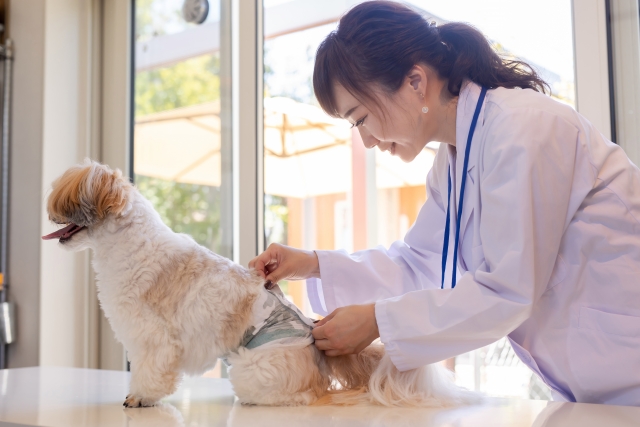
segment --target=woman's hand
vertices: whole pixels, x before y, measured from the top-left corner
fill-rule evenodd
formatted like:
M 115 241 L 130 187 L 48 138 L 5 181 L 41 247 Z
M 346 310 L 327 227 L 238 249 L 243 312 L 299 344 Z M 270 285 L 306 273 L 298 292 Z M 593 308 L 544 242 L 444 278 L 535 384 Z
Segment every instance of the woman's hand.
M 320 350 L 324 350 L 327 356 L 334 356 L 359 353 L 379 336 L 378 326 L 375 316 L 375 304 L 369 304 L 365 305 L 356 305 L 339 308 L 317 323 L 312 332 L 315 339 L 315 345 Z
M 249 262 L 249 268 L 255 268 L 263 278 L 275 284 L 279 281 L 284 279 L 297 280 L 303 280 L 312 277 L 319 277 L 319 264 L 317 256 L 314 251 L 309 251 L 298 249 L 275 243 L 273 243 L 261 254 Z

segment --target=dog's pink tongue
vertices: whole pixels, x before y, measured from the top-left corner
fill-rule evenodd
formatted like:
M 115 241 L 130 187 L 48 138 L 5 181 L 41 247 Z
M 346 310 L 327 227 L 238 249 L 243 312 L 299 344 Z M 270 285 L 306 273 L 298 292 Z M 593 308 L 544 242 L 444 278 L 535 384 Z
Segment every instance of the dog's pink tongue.
M 60 238 L 65 237 L 65 236 L 74 234 L 76 228 L 80 227 L 73 223 L 63 228 L 47 235 L 43 236 L 42 237 L 43 240 L 48 240 Z

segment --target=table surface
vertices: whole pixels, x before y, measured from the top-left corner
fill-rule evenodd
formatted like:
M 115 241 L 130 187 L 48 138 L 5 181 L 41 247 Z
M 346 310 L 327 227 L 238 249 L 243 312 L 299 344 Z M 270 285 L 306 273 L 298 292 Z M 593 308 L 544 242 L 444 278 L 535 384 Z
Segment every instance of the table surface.
M 115 426 L 141 427 L 146 426 L 165 427 L 231 426 L 238 427 L 259 426 L 280 427 L 289 426 L 348 427 L 371 426 L 417 427 L 446 426 L 467 427 L 475 426 L 508 427 L 541 426 L 608 426 L 640 426 L 640 408 L 604 405 L 563 403 L 517 399 L 488 398 L 486 402 L 478 406 L 437 409 L 388 408 L 373 406 L 345 407 L 269 407 L 243 406 L 236 403 L 229 381 L 222 379 L 200 378 L 187 378 L 175 394 L 163 400 L 161 405 L 151 408 L 126 409 L 121 406 L 127 393 L 130 376 L 129 372 L 68 368 L 37 367 L 31 368 L 0 370 L 0 427 L 28 426 L 69 427 L 85 426 L 100 427 Z

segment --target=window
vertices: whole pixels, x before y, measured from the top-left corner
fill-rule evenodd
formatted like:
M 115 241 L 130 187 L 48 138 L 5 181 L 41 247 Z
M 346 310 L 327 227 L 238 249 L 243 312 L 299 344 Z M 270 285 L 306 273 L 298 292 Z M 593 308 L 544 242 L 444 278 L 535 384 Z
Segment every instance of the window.
M 640 133 L 640 127 L 638 123 L 638 101 L 640 97 L 637 82 L 640 75 L 640 6 L 637 1 L 607 1 L 606 5 L 609 18 L 611 51 L 610 56 L 612 61 L 610 70 L 612 74 L 610 77 L 615 94 L 613 125 L 614 141 L 621 145 L 634 164 L 640 164 L 640 149 L 636 143 L 639 139 Z
M 184 10 L 182 6 L 197 3 L 180 0 L 135 0 L 135 56 L 133 167 L 135 183 L 142 194 L 151 201 L 165 223 L 175 231 L 189 234 L 200 244 L 226 257 L 232 257 L 231 200 L 231 148 L 229 98 L 229 80 L 224 78 L 230 67 L 227 44 L 230 36 L 226 30 L 220 1 L 209 1 L 208 14 L 197 8 Z M 202 23 L 187 22 L 187 15 L 192 19 Z M 219 369 L 210 375 L 219 375 Z
M 133 162 L 135 182 L 142 194 L 150 200 L 165 222 L 175 231 L 190 234 L 199 243 L 228 257 L 231 252 L 230 234 L 223 225 L 226 221 L 224 208 L 225 187 L 229 186 L 229 174 L 223 170 L 223 159 L 230 143 L 229 136 L 222 133 L 221 95 L 224 90 L 221 83 L 220 26 L 220 4 L 212 1 L 205 21 L 200 25 L 186 22 L 182 0 L 136 0 L 136 35 Z

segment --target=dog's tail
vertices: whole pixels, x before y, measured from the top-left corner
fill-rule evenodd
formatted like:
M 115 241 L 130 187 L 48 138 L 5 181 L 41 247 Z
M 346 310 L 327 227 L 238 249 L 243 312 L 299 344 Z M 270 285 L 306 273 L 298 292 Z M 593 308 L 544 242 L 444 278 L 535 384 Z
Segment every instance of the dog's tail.
M 352 355 L 324 358 L 330 368 L 334 384 L 333 389 L 313 404 L 322 405 L 335 404 L 339 405 L 376 404 L 387 406 L 398 406 L 437 407 L 472 404 L 480 402 L 482 398 L 480 394 L 458 387 L 453 381 L 453 374 L 442 366 L 434 364 L 403 372 L 399 371 L 393 364 L 381 345 L 371 345 L 357 355 Z

